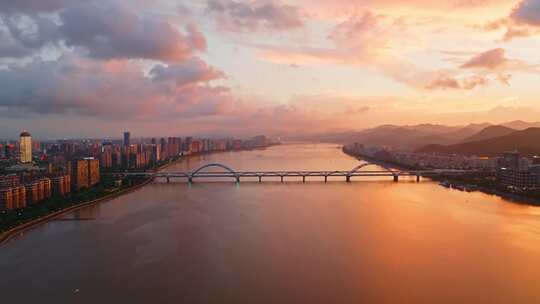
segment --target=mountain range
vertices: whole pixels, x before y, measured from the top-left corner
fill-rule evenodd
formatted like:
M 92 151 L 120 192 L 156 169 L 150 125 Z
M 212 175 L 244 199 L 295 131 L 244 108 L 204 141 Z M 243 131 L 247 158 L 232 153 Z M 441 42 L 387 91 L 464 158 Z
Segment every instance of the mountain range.
M 434 144 L 423 147 L 418 150 L 419 152 L 430 153 L 452 154 L 473 155 L 487 156 L 498 155 L 506 151 L 516 150 L 525 155 L 540 155 L 540 128 L 530 128 L 523 130 L 516 131 L 514 130 L 509 133 L 509 128 L 503 127 L 501 128 L 487 130 L 487 128 L 478 133 L 472 137 L 474 139 L 488 136 L 488 138 L 451 145 L 440 145 Z M 499 136 L 495 134 L 496 132 L 507 133 L 507 134 Z
M 496 125 L 488 123 L 472 124 L 464 126 L 449 126 L 434 124 L 407 125 L 403 126 L 395 125 L 383 125 L 373 128 L 357 131 L 341 132 L 318 134 L 293 138 L 299 140 L 314 140 L 344 144 L 356 142 L 369 146 L 382 146 L 403 149 L 413 151 L 447 153 L 464 153 L 481 154 L 491 150 L 496 153 L 500 153 L 502 149 L 516 149 L 533 152 L 536 148 L 534 144 L 528 144 L 527 140 L 540 142 L 540 137 L 532 138 L 535 133 L 534 128 L 540 128 L 540 122 L 528 122 L 518 120 Z M 509 144 L 505 145 L 495 141 L 489 141 L 503 136 Z M 466 145 L 472 142 L 478 142 L 486 145 L 485 149 L 474 145 Z M 522 133 L 519 132 L 529 130 Z M 523 143 L 524 138 L 527 138 Z

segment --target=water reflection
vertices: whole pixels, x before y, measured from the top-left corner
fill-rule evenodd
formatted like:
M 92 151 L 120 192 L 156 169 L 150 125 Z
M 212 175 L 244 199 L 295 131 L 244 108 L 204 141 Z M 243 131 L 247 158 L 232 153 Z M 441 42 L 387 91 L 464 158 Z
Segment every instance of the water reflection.
M 540 208 L 512 203 L 497 197 L 480 193 L 467 193 L 444 188 L 425 180 L 417 184 L 413 178 L 394 183 L 390 177 L 351 182 L 290 181 L 200 183 L 155 183 L 104 204 L 84 209 L 65 218 L 95 218 L 87 221 L 51 222 L 0 248 L 0 282 L 4 298 L 21 302 L 70 303 L 121 302 L 254 303 L 539 303 L 540 257 Z M 236 170 L 349 170 L 357 165 L 358 161 L 345 155 L 334 145 L 311 144 L 275 147 L 266 150 L 206 155 L 184 161 L 166 170 L 191 170 L 205 163 L 220 162 Z

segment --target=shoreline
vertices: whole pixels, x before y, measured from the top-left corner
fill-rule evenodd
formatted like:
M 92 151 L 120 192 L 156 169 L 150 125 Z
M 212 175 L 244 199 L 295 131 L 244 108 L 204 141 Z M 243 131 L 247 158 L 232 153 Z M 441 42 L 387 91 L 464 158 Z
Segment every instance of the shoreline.
M 0 245 L 6 243 L 10 240 L 15 237 L 19 234 L 32 229 L 40 225 L 50 221 L 65 214 L 76 211 L 80 209 L 101 203 L 118 197 L 129 193 L 139 189 L 145 186 L 150 183 L 154 179 L 150 178 L 142 182 L 125 189 L 120 190 L 116 192 L 108 194 L 102 197 L 90 201 L 84 202 L 49 214 L 30 221 L 20 225 L 2 233 L 0 236 Z
M 540 206 L 540 199 L 530 197 L 513 193 L 503 191 L 496 189 L 488 188 L 483 186 L 479 186 L 476 191 L 486 194 L 491 195 L 497 196 L 497 197 L 511 201 L 513 203 L 538 207 Z M 342 151 L 346 154 L 357 159 L 371 162 L 377 165 L 383 165 L 396 168 L 400 170 L 414 170 L 414 168 L 408 168 L 405 166 L 395 163 L 390 162 L 386 162 L 367 156 L 357 155 L 350 153 L 343 147 Z M 461 184 L 462 182 L 446 178 L 428 177 L 422 177 L 427 178 L 433 181 L 437 181 L 439 182 L 446 179 L 451 182 L 455 182 Z
M 147 185 L 152 182 L 154 178 L 148 178 L 148 179 L 140 183 L 118 191 L 90 201 L 82 202 L 78 204 L 43 216 L 27 222 L 4 232 L 0 234 L 0 246 L 6 243 L 18 235 L 37 227 L 65 214 L 76 211 L 80 209 L 108 201 L 137 190 Z M 273 144 L 264 147 L 251 149 L 244 149 L 232 151 L 214 151 L 206 153 L 194 154 L 187 155 L 174 160 L 152 169 L 153 172 L 158 172 L 180 162 L 186 158 L 217 153 L 231 152 L 252 151 L 258 149 L 265 149 L 273 146 L 277 144 Z

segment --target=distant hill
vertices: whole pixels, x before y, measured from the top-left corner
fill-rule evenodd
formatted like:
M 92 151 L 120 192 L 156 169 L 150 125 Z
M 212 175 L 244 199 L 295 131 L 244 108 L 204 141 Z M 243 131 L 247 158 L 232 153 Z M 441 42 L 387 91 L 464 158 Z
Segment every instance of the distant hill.
M 314 134 L 299 134 L 285 137 L 285 140 L 304 141 L 313 141 L 328 142 L 340 144 L 347 144 L 357 142 L 369 146 L 384 146 L 413 151 L 429 145 L 440 145 L 445 146 L 459 144 L 471 141 L 477 141 L 505 135 L 509 134 L 508 130 L 502 131 L 504 127 L 511 129 L 520 130 L 525 126 L 536 126 L 540 127 L 540 123 L 532 123 L 520 121 L 513 121 L 498 126 L 497 128 L 488 129 L 481 133 L 485 129 L 494 125 L 487 123 L 479 123 L 462 126 L 450 126 L 434 124 L 402 125 L 394 125 L 388 124 L 368 129 L 356 131 L 352 130 L 348 131 L 330 132 Z
M 507 151 L 516 149 L 523 154 L 530 155 L 540 154 L 540 128 L 529 128 L 525 130 L 513 132 L 507 135 L 483 140 L 451 145 L 428 145 L 418 150 L 419 152 L 432 153 L 452 154 L 475 155 L 489 156 L 490 155 L 497 155 Z
M 488 125 L 486 124 L 479 124 L 463 126 L 449 126 L 429 124 L 420 124 L 422 125 L 402 126 L 396 126 L 386 125 L 362 131 L 356 134 L 349 142 L 358 142 L 370 146 L 388 146 L 398 148 L 414 150 L 429 144 L 441 144 L 446 145 L 460 143 L 462 140 L 475 134 Z
M 490 124 L 471 124 L 453 131 L 442 134 L 432 135 L 423 138 L 416 143 L 418 148 L 430 144 L 435 144 L 448 145 L 460 143 L 466 138 L 470 137 L 479 132 Z
M 479 132 L 471 136 L 464 139 L 463 142 L 471 142 L 485 140 L 502 136 L 508 135 L 516 131 L 515 129 L 514 129 L 499 125 L 493 125 L 495 126 L 490 126 L 483 129 Z
M 520 120 L 515 120 L 517 121 L 513 121 L 501 124 L 503 126 L 516 130 L 524 130 L 530 128 L 540 128 L 540 122 L 527 122 Z

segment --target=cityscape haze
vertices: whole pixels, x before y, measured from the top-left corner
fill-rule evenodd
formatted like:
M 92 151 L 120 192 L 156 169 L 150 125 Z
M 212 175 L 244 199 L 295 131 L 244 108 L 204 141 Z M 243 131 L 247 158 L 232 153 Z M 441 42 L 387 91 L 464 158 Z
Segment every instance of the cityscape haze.
M 540 107 L 538 88 L 540 68 L 540 0 L 444 1 L 410 0 L 203 0 L 199 1 L 57 0 L 0 1 L 0 298 L 13 303 L 540 303 Z

